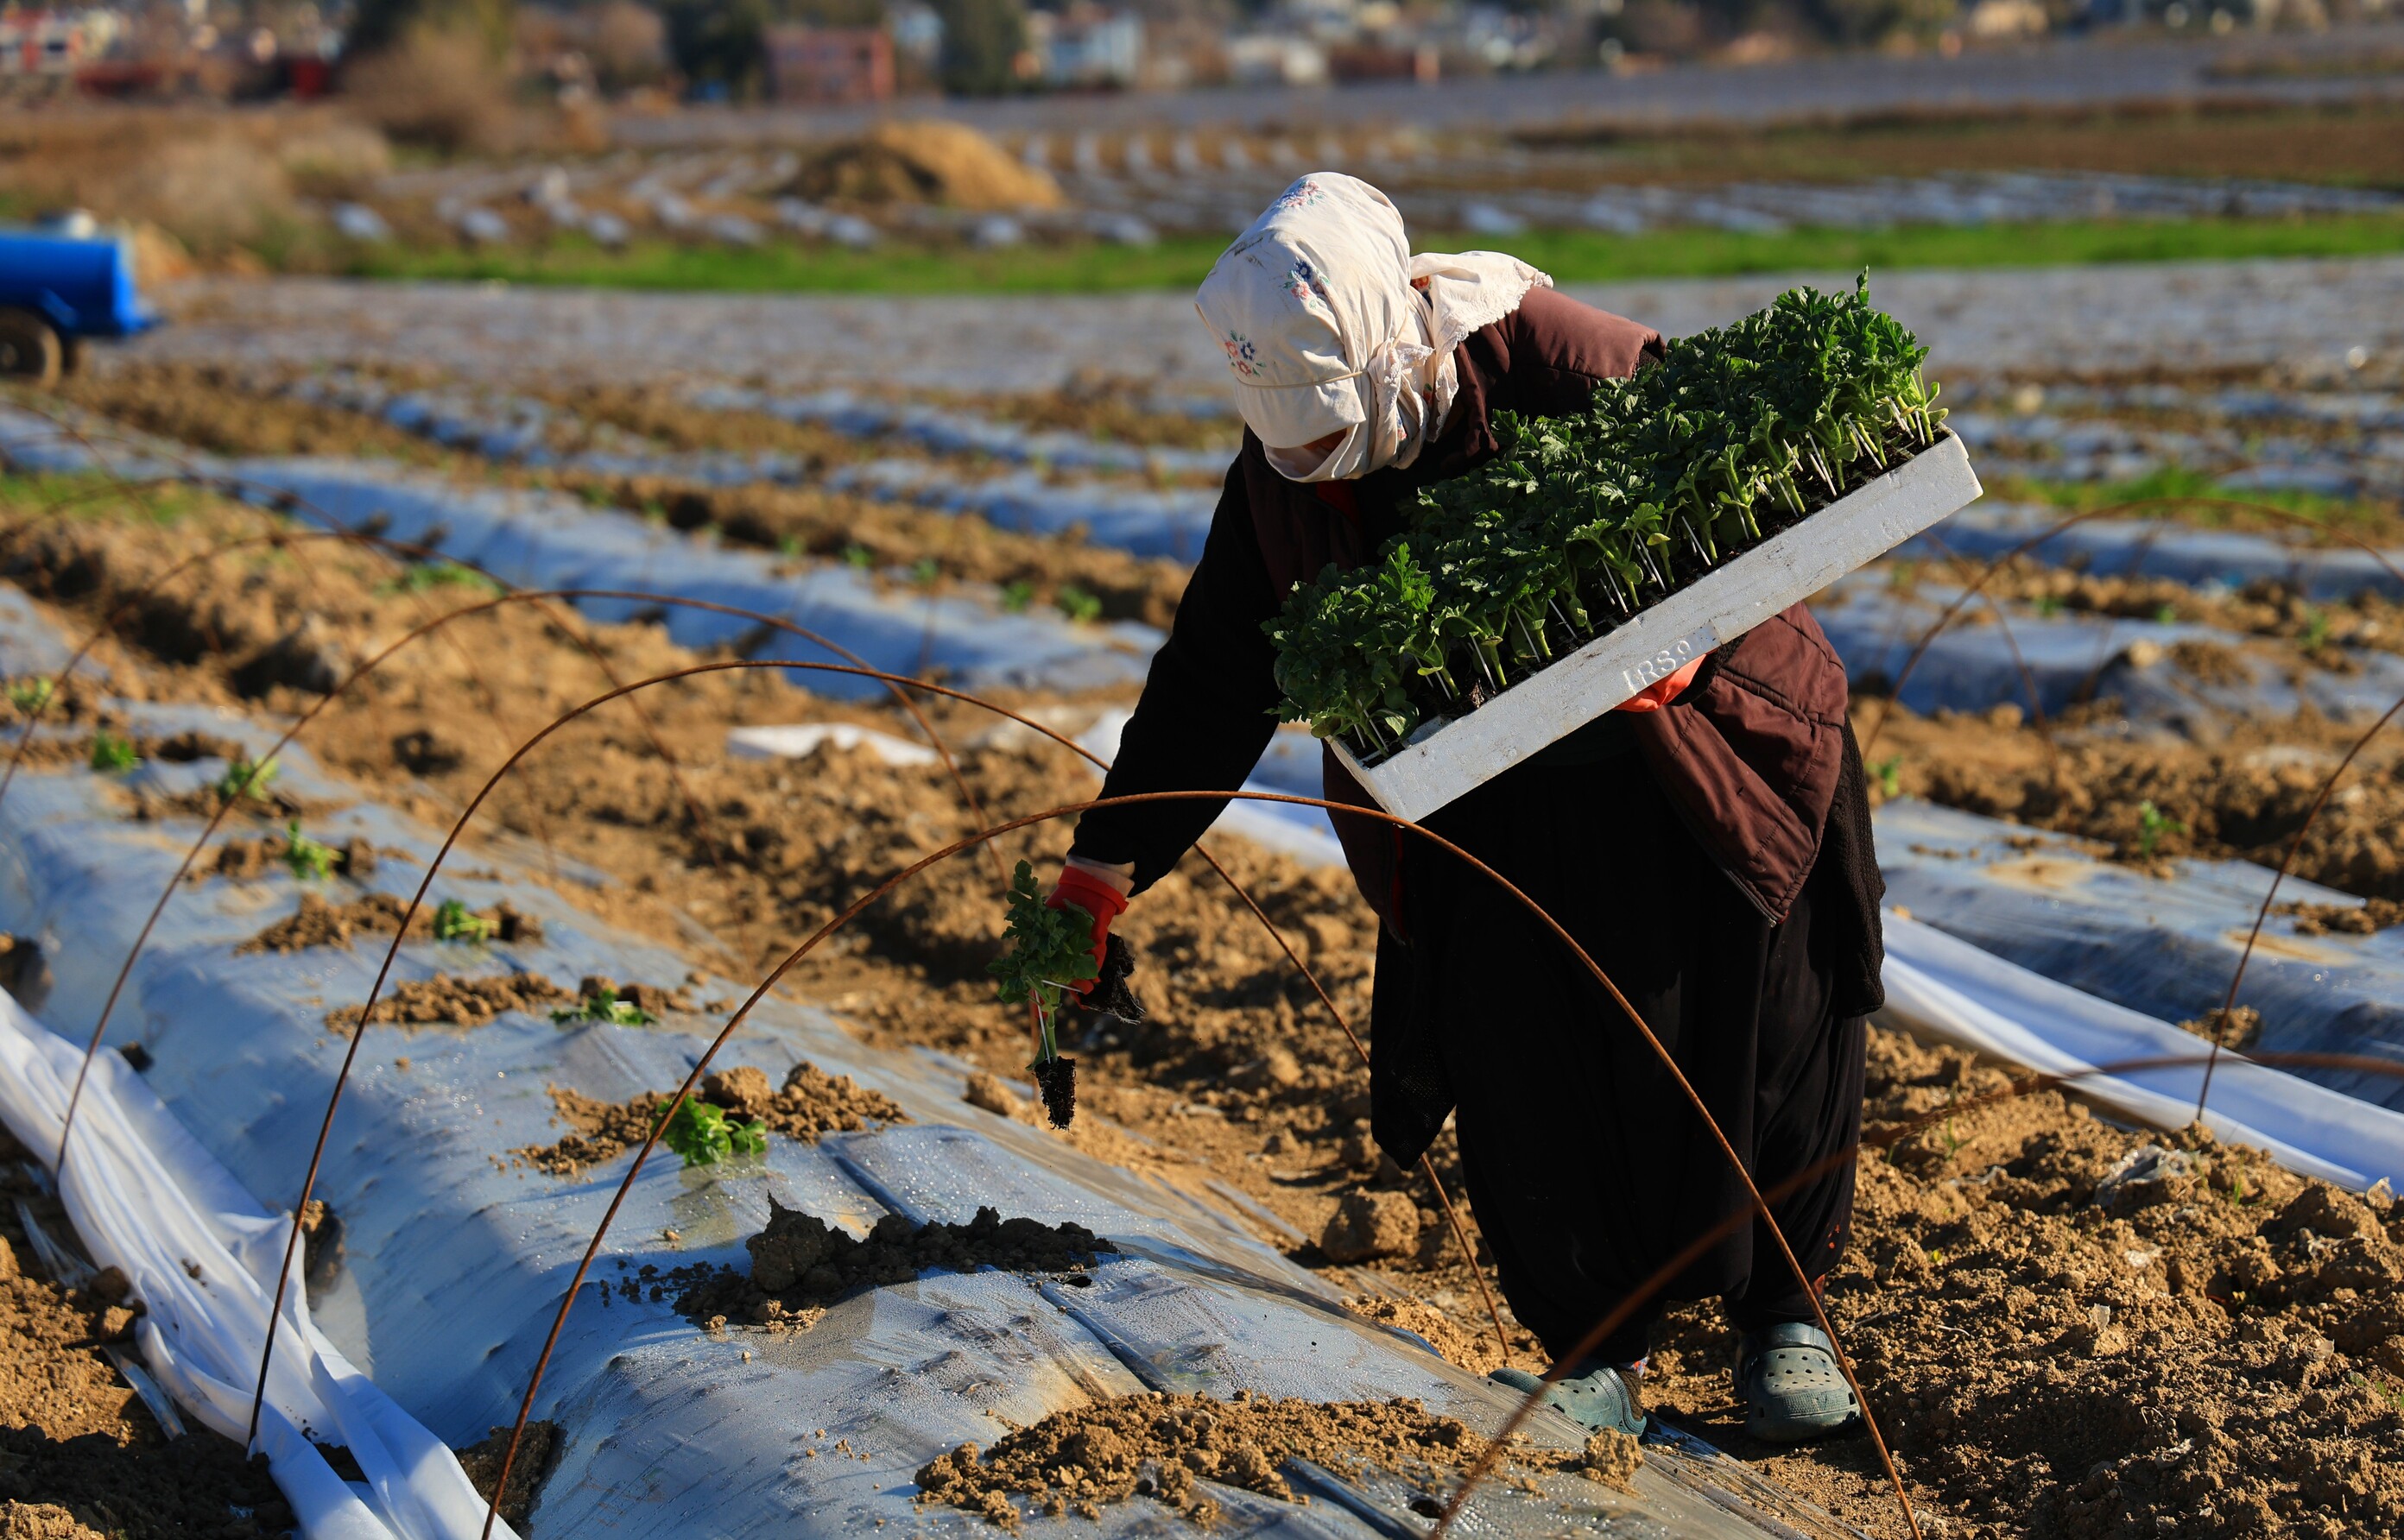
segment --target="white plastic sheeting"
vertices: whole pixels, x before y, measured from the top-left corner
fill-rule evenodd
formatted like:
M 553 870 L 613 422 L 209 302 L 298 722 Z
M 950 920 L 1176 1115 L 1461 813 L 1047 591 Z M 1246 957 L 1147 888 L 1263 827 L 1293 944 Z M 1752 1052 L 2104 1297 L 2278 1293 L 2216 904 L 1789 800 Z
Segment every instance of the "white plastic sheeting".
M 2273 874 L 2260 866 L 2236 861 L 2179 860 L 2171 879 L 2091 856 L 2073 839 L 1906 798 L 1884 805 L 1877 813 L 1878 844 L 1890 902 L 1961 940 L 2056 982 L 2162 1021 L 2194 1020 L 2221 1006 Z M 2300 934 L 2292 916 L 2272 915 L 2248 959 L 2237 1001 L 2262 1012 L 2261 1052 L 2345 1055 L 2395 1066 L 2395 1070 L 2329 1065 L 2299 1068 L 2299 1078 L 2404 1112 L 2404 928 L 2364 936 Z M 2361 900 L 2290 876 L 2278 889 L 2283 901 L 2355 908 Z
M 57 1182 L 67 1213 L 96 1262 L 123 1269 L 145 1309 L 135 1333 L 148 1368 L 177 1404 L 208 1427 L 240 1443 L 248 1436 L 249 1408 L 289 1215 L 269 1214 L 197 1143 L 119 1055 L 105 1051 L 94 1058 L 77 1107 L 73 1143 Z M 309 1319 L 296 1254 L 258 1440 L 308 1540 L 464 1540 L 480 1533 L 486 1507 L 446 1447 L 344 1359 Z M 12 997 L 0 993 L 0 1119 L 21 1144 L 51 1159 L 59 1145 L 82 1049 L 29 1017 Z M 348 1484 L 335 1473 L 312 1439 L 349 1448 L 367 1481 Z M 496 1519 L 496 1534 L 515 1533 Z
M 924 1052 L 873 1052 L 821 1012 L 771 995 L 722 1058 L 779 1077 L 802 1058 L 897 1099 L 914 1121 L 803 1143 L 777 1138 L 764 1155 L 688 1172 L 667 1158 L 645 1166 L 552 1361 L 536 1413 L 559 1424 L 558 1456 L 527 1527 L 530 1535 L 674 1536 L 988 1533 L 979 1516 L 914 1507 L 914 1472 L 939 1452 L 1110 1394 L 1171 1387 L 1339 1399 L 1408 1397 L 1491 1430 L 1515 1404 L 1509 1394 L 1338 1307 L 1335 1291 L 1190 1191 L 1082 1156 L 1052 1135 L 963 1103 L 966 1064 Z M 632 1156 L 569 1176 L 529 1169 L 510 1152 L 557 1138 L 552 1085 L 612 1102 L 678 1083 L 722 1017 L 673 1010 L 657 1025 L 565 1022 L 515 1011 L 471 1030 L 376 1023 L 368 1029 L 316 1190 L 341 1222 L 342 1253 L 309 1279 L 319 1337 L 290 1326 L 286 1419 L 364 1452 L 381 1438 L 398 1486 L 374 1499 L 406 1540 L 458 1540 L 401 1512 L 433 1454 L 391 1419 L 323 1404 L 356 1385 L 305 1357 L 327 1341 L 441 1439 L 471 1441 L 513 1413 L 566 1281 Z M 344 1047 L 326 1013 L 362 998 L 382 946 L 244 953 L 239 946 L 306 891 L 408 893 L 437 842 L 428 830 L 356 797 L 291 748 L 279 784 L 306 801 L 317 838 L 368 838 L 383 858 L 366 882 L 272 878 L 180 883 L 109 1024 L 108 1046 L 144 1045 L 146 1070 L 104 1053 L 101 1085 L 154 1091 L 154 1122 L 205 1150 L 222 1174 L 189 1205 L 253 1221 L 220 1224 L 220 1247 L 250 1261 L 286 1233 L 241 1194 L 293 1195 Z M 1001 1272 L 936 1273 L 841 1300 L 807 1332 L 704 1331 L 676 1313 L 670 1269 L 745 1262 L 741 1240 L 764 1223 L 771 1197 L 860 1234 L 884 1214 L 963 1223 L 983 1204 L 1045 1223 L 1083 1223 L 1119 1246 L 1077 1286 Z M 0 926 L 40 946 L 49 1020 L 87 1034 L 140 923 L 196 827 L 191 819 L 130 820 L 114 778 L 70 766 L 21 774 L 0 807 Z M 1630 1495 L 1551 1477 L 1540 1495 L 1500 1482 L 1482 1490 L 1463 1520 L 1474 1533 L 1531 1540 L 1569 1528 L 1707 1540 L 1851 1533 L 1699 1445 L 1659 1446 Z M 603 926 L 517 875 L 517 863 L 485 847 L 432 892 L 480 907 L 505 897 L 544 923 L 540 938 L 404 945 L 395 979 L 521 969 L 552 978 L 678 979 L 690 960 Z M 1218 1488 L 1226 1533 L 1318 1540 L 1405 1540 L 1419 1523 L 1406 1491 L 1296 1469 L 1309 1506 Z M 259 726 L 224 713 L 117 701 L 137 734 L 200 725 L 260 753 Z M 1029 1517 L 1033 1540 L 1158 1534 L 1166 1516 L 1143 1503 L 1108 1509 L 1100 1521 Z M 143 1291 L 175 1307 L 180 1222 L 133 1213 L 125 1224 L 161 1248 L 134 1260 Z M 142 767 L 162 791 L 193 790 L 223 768 L 208 760 Z M 209 1372 L 234 1387 L 258 1350 L 230 1332 Z M 0 670 L 51 645 L 0 622 Z M 1573 1448 L 1574 1429 L 1546 1414 L 1530 1426 L 1540 1439 Z M 693 980 L 700 1000 L 741 995 L 738 979 Z M 197 1256 L 206 1279 L 238 1267 Z M 196 1359 L 197 1326 L 172 1345 Z M 318 1474 L 287 1440 L 287 1464 Z
M 1889 912 L 1885 928 L 1887 1012 L 1914 1030 L 2042 1073 L 2076 1076 L 2075 1091 L 2155 1127 L 2174 1130 L 2193 1121 L 2209 1045 L 2181 1029 L 2047 979 L 1908 918 Z M 2289 1168 L 2359 1191 L 2383 1179 L 2404 1186 L 2404 1116 L 2225 1052 L 2214 1073 L 2204 1119 L 2219 1140 L 2259 1147 Z

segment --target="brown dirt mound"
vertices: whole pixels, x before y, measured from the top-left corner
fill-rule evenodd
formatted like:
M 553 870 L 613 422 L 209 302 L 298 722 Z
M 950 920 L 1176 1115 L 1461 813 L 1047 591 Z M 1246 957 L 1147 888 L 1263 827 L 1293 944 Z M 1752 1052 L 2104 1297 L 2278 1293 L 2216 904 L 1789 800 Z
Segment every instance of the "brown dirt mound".
M 1147 1392 L 1052 1415 L 999 1439 L 988 1452 L 967 1443 L 919 1471 L 920 1502 L 963 1508 L 1013 1531 L 1027 1516 L 1018 1499 L 1027 1499 L 1034 1513 L 1098 1519 L 1101 1506 L 1146 1495 L 1206 1528 L 1220 1516 L 1217 1504 L 1195 1488 L 1199 1478 L 1290 1501 L 1295 1494 L 1279 1466 L 1296 1457 L 1344 1475 L 1373 1465 L 1422 1486 L 1432 1513 L 1439 1496 L 1489 1445 L 1457 1419 L 1430 1414 L 1418 1401 L 1315 1403 L 1237 1393 L 1232 1400 Z M 1578 1454 L 1516 1449 L 1510 1464 L 1532 1470 L 1577 1469 L 1624 1488 L 1642 1460 L 1635 1440 L 1624 1435 L 1600 1434 Z
M 2151 867 L 2180 856 L 2242 859 L 2274 867 L 2281 863 L 2327 775 L 2363 729 L 2307 717 L 2289 722 L 2237 725 L 2225 739 L 2209 744 L 2132 739 L 2116 734 L 2108 711 L 2054 723 L 2050 742 L 2032 727 L 1945 712 L 1926 717 L 1880 702 L 1855 702 L 1855 722 L 1873 767 L 1892 765 L 1899 791 L 1950 807 L 2100 841 L 2114 859 Z M 2293 864 L 2292 874 L 2361 896 L 2404 900 L 2404 853 L 2396 833 L 2404 824 L 2404 762 L 2390 744 L 2373 741 L 2314 821 Z M 1884 795 L 1873 774 L 1872 800 Z M 2157 812 L 2149 833 L 2145 809 Z
M 66 1290 L 29 1270 L 35 1255 L 15 1214 L 18 1201 L 26 1202 L 53 1239 L 68 1242 L 74 1234 L 55 1199 L 41 1192 L 21 1167 L 29 1153 L 0 1130 L 0 1534 L 14 1540 L 85 1540 L 88 1535 L 222 1535 L 231 1540 L 277 1535 L 293 1526 L 293 1516 L 268 1475 L 265 1461 L 246 1462 L 239 1446 L 202 1428 L 168 1441 L 94 1341 L 124 1337 L 139 1307 L 127 1299 L 121 1273 L 105 1272 L 85 1293 Z
M 320 894 L 303 892 L 295 913 L 271 924 L 235 949 L 237 955 L 258 952 L 287 952 L 323 946 L 348 946 L 356 936 L 394 934 L 409 906 L 393 895 L 374 894 L 336 906 Z M 503 942 L 541 938 L 541 923 L 506 902 L 471 914 L 493 927 L 492 938 Z M 435 909 L 426 905 L 413 917 L 409 929 L 412 939 L 431 939 Z
M 936 203 L 977 211 L 1055 207 L 1065 201 L 1060 188 L 1049 174 L 1013 157 L 982 134 L 964 125 L 934 119 L 881 123 L 866 134 L 822 152 L 797 173 L 788 190 L 808 199 L 864 204 Z
M 392 985 L 375 1004 L 369 1017 L 373 1022 L 406 1025 L 454 1024 L 465 1027 L 480 1027 L 512 1010 L 538 1014 L 579 998 L 540 974 L 514 973 L 506 975 L 464 978 L 446 974 Z M 328 1026 L 345 1032 L 358 1024 L 359 1007 L 351 1005 L 328 1012 Z
M 830 1075 L 805 1061 L 794 1065 L 779 1089 L 771 1092 L 767 1075 L 753 1066 L 740 1066 L 706 1075 L 699 1090 L 701 1099 L 744 1120 L 762 1123 L 771 1131 L 807 1144 L 831 1131 L 856 1131 L 873 1122 L 886 1124 L 910 1121 L 900 1105 L 880 1093 L 861 1088 L 847 1076 Z M 669 1099 L 666 1093 L 647 1092 L 626 1103 L 606 1103 L 554 1086 L 551 1090 L 557 1115 L 576 1131 L 549 1146 L 530 1146 L 512 1152 L 546 1172 L 567 1177 L 642 1144 Z
M 2295 933 L 2307 936 L 2329 934 L 2368 936 L 2404 923 L 2404 902 L 2374 896 L 2359 907 L 2299 903 L 2276 905 L 2273 913 L 2292 918 Z
M 862 1288 L 908 1283 L 929 1269 L 969 1271 L 989 1266 L 1010 1271 L 1064 1273 L 1092 1267 L 1101 1254 L 1115 1254 L 1114 1244 L 1072 1223 L 1050 1227 L 1022 1216 L 1005 1220 L 992 1207 L 981 1208 L 969 1225 L 916 1224 L 902 1215 L 888 1214 L 863 1241 L 812 1215 L 785 1208 L 771 1196 L 769 1225 L 747 1242 L 752 1266 L 748 1275 L 725 1268 L 702 1269 L 688 1278 L 676 1308 L 689 1318 L 714 1330 L 734 1322 L 787 1329 L 813 1325 L 827 1306 Z
M 61 393 L 67 400 L 123 424 L 221 454 L 367 455 L 415 464 L 432 464 L 448 457 L 430 441 L 363 414 L 269 394 L 281 382 L 276 377 L 207 365 L 147 362 L 77 374 L 62 383 Z
M 2275 578 L 2257 579 L 2231 592 L 2206 591 L 2167 577 L 2095 576 L 2068 569 L 2036 565 L 2022 559 L 1988 573 L 1985 562 L 1960 560 L 1936 569 L 1954 576 L 1974 574 L 1984 578 L 1981 593 L 2075 613 L 2208 624 L 2218 630 L 2308 644 L 2309 651 L 2356 646 L 2392 651 L 2404 649 L 2404 605 L 2369 590 L 2340 603 L 2313 602 L 2293 583 Z M 1906 563 L 1889 563 L 1889 570 L 1908 583 L 1910 574 Z

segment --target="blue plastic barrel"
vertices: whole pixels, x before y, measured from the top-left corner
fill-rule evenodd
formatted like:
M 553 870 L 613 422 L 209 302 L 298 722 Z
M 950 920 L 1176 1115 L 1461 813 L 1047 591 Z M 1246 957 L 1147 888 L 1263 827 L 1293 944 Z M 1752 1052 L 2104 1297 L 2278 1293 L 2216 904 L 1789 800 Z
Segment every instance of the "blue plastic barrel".
M 43 316 L 64 337 L 121 338 L 151 328 L 161 319 L 144 301 L 136 289 L 131 244 L 115 238 L 77 238 L 0 230 L 0 306 L 20 308 Z

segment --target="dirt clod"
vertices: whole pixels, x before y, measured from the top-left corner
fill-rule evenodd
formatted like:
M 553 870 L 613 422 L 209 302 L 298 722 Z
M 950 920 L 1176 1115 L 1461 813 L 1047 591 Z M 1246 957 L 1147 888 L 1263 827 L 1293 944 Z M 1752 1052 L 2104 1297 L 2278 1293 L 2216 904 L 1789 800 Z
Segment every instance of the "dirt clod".
M 962 1100 L 974 1106 L 1015 1121 L 1027 1120 L 1027 1105 L 999 1077 L 987 1072 L 978 1072 L 968 1077 Z
M 991 1207 L 981 1208 L 969 1225 L 915 1224 L 902 1214 L 886 1214 L 861 1241 L 811 1214 L 785 1208 L 771 1196 L 769 1225 L 747 1242 L 752 1264 L 749 1275 L 717 1268 L 693 1280 L 677 1304 L 679 1311 L 699 1322 L 730 1320 L 776 1327 L 813 1321 L 825 1306 L 863 1287 L 907 1283 L 931 1268 L 963 1272 L 988 1266 L 1017 1272 L 1068 1272 L 1094 1266 L 1100 1255 L 1116 1253 L 1114 1244 L 1072 1223 L 1048 1227 L 1027 1217 L 1003 1218 Z
M 393 895 L 375 893 L 339 905 L 328 902 L 322 894 L 303 891 L 294 913 L 273 923 L 236 948 L 236 953 L 287 952 L 320 946 L 348 946 L 355 936 L 368 935 L 390 935 L 398 929 L 408 903 Z M 541 938 L 541 923 L 505 901 L 486 909 L 470 911 L 474 918 L 491 926 L 491 938 L 504 943 Z M 412 940 L 432 939 L 436 908 L 423 905 L 409 925 Z
M 763 1123 L 769 1131 L 810 1144 L 828 1131 L 855 1131 L 873 1123 L 888 1124 L 909 1121 L 903 1108 L 881 1093 L 862 1088 L 847 1076 L 831 1075 L 805 1061 L 796 1064 L 772 1096 L 766 1074 L 750 1066 L 736 1066 L 705 1076 L 700 1098 L 744 1120 Z M 554 1086 L 550 1089 L 556 1113 L 576 1131 L 551 1145 L 525 1147 L 513 1152 L 540 1171 L 568 1177 L 642 1143 L 670 1098 L 664 1093 L 648 1092 L 625 1103 L 608 1103 Z
M 1354 1264 L 1379 1257 L 1411 1256 L 1418 1250 L 1421 1228 L 1419 1207 L 1408 1193 L 1355 1191 L 1345 1195 L 1320 1238 L 1320 1248 L 1331 1260 L 1342 1264 Z
M 1418 1401 L 1317 1403 L 1238 1394 L 1230 1399 L 1150 1393 L 1115 1398 L 1052 1416 L 1003 1436 L 988 1451 L 966 1443 L 918 1472 L 921 1502 L 963 1508 L 1008 1530 L 1019 1526 L 1022 1498 L 1041 1511 L 1098 1518 L 1101 1506 L 1140 1496 L 1154 1498 L 1196 1523 L 1207 1525 L 1218 1516 L 1217 1505 L 1196 1488 L 1197 1478 L 1290 1501 L 1294 1492 L 1279 1466 L 1295 1456 L 1344 1476 L 1375 1465 L 1436 1492 L 1486 1451 L 1487 1441 L 1456 1419 L 1430 1414 Z M 1536 1470 L 1586 1467 L 1591 1456 L 1525 1450 L 1513 1453 L 1513 1464 Z M 1605 1453 L 1607 1470 L 1633 1472 L 1622 1450 Z
M 509 1011 L 541 1013 L 574 997 L 545 977 L 529 972 L 495 976 L 462 977 L 446 974 L 394 985 L 369 1013 L 374 1022 L 408 1025 L 452 1024 L 468 1027 L 482 1026 Z M 327 1015 L 328 1025 L 345 1031 L 358 1023 L 359 1006 L 341 1006 Z

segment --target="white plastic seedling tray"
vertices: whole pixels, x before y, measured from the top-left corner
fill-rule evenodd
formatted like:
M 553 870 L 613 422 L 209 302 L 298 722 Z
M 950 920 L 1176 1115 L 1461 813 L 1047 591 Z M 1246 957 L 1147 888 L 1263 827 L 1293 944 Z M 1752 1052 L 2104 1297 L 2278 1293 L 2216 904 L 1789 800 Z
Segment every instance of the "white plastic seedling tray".
M 1399 817 L 1418 821 L 1630 699 L 1650 685 L 1913 536 L 1978 497 L 1982 491 L 1960 438 L 1949 433 L 1918 455 L 1714 570 L 1615 629 L 1497 695 L 1471 714 L 1444 721 L 1372 767 L 1365 767 L 1338 741 L 1335 753 L 1380 806 Z

